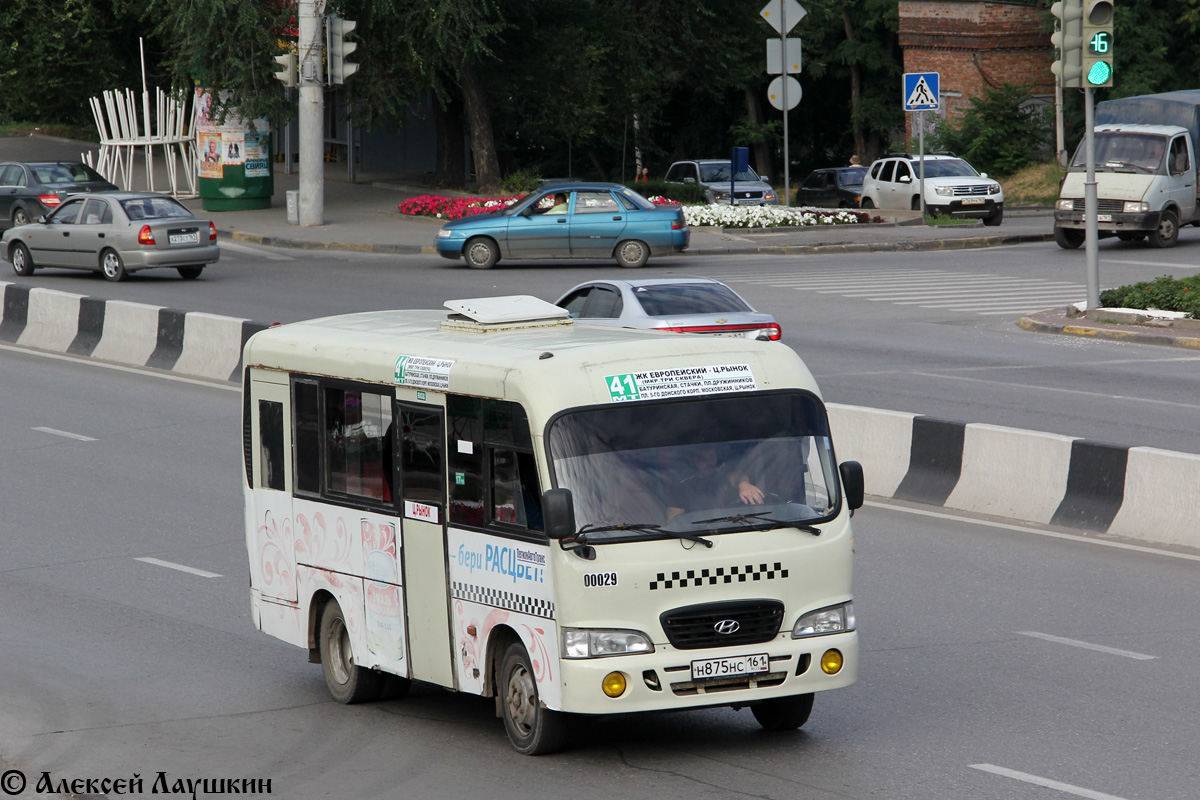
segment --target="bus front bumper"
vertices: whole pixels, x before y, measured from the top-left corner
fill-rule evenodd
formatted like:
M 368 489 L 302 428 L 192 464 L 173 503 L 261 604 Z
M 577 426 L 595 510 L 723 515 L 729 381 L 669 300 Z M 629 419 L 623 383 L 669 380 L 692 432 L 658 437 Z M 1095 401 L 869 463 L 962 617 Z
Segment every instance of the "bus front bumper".
M 563 711 L 581 714 L 615 714 L 721 706 L 749 706 L 759 701 L 847 687 L 857 679 L 858 647 L 857 632 L 792 640 L 789 632 L 767 643 L 709 650 L 677 650 L 668 645 L 658 647 L 654 653 L 591 659 L 561 659 Z M 770 659 L 768 671 L 724 678 L 692 679 L 691 661 L 735 657 L 766 653 Z M 627 687 L 618 697 L 609 697 L 602 687 L 610 673 L 620 673 Z M 822 667 L 822 659 L 831 649 L 840 652 L 843 666 L 834 674 L 827 674 Z

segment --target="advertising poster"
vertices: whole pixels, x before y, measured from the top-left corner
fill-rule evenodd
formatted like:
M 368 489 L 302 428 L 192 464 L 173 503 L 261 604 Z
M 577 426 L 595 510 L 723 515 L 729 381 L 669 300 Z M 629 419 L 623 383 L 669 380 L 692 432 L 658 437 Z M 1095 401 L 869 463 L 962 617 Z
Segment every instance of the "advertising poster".
M 270 175 L 267 148 L 267 133 L 260 131 L 249 131 L 245 133 L 243 153 L 245 172 L 246 177 L 266 177 Z
M 223 131 L 221 137 L 224 155 L 224 163 L 230 165 L 240 165 L 244 163 L 243 153 L 244 141 L 244 132 L 240 131 Z
M 199 176 L 203 178 L 223 178 L 222 139 L 221 133 L 211 132 L 198 132 L 198 141 L 200 154 L 199 165 Z

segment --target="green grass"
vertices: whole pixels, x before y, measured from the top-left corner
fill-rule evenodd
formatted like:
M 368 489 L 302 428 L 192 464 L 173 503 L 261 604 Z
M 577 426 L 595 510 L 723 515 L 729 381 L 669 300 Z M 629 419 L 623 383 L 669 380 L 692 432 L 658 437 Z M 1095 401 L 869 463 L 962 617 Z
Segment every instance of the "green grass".
M 0 123 L 0 135 L 11 136 L 25 136 L 37 134 L 82 141 L 99 142 L 98 133 L 94 127 L 89 128 L 69 125 L 30 122 Z
M 972 225 L 976 224 L 978 220 L 971 218 L 966 218 L 954 217 L 946 215 L 936 215 L 926 214 L 924 221 L 926 225 L 943 226 L 966 225 Z
M 1009 177 L 997 178 L 1003 186 L 1006 206 L 1053 206 L 1057 197 L 1059 185 L 1065 170 L 1054 161 L 1031 165 Z

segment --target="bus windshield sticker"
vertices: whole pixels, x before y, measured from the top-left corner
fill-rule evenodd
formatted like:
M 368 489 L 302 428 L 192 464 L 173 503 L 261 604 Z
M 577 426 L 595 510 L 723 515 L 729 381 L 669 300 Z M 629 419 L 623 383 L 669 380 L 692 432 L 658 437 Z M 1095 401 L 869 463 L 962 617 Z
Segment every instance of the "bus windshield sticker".
M 399 385 L 421 388 L 445 390 L 449 388 L 449 373 L 456 361 L 452 360 L 403 355 L 398 357 L 395 365 L 394 382 Z
M 606 376 L 605 381 L 612 402 L 621 402 L 755 390 L 756 384 L 749 364 L 733 364 L 645 371 Z

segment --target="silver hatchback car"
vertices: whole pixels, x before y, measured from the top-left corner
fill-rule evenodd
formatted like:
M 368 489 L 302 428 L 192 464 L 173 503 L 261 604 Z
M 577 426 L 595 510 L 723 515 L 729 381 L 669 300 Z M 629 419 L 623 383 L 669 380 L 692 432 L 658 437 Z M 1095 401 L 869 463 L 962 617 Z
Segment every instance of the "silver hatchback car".
M 758 312 L 730 287 L 718 281 L 704 278 L 662 278 L 639 280 L 599 280 L 577 285 L 560 298 L 555 304 L 570 312 L 572 318 L 591 324 L 775 341 L 781 339 L 781 328 L 772 315 Z

